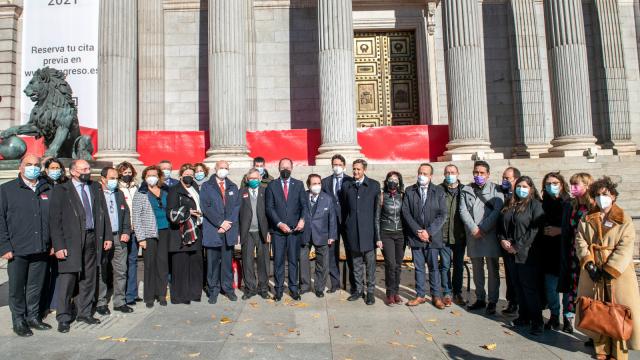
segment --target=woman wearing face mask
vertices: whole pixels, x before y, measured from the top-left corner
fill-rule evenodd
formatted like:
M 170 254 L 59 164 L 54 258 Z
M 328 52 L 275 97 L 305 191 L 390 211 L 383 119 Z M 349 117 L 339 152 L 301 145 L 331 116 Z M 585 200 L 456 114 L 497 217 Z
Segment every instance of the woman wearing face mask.
M 543 199 L 542 203 L 545 214 L 545 220 L 544 235 L 541 239 L 545 251 L 545 255 L 542 262 L 542 269 L 544 273 L 544 281 L 546 298 L 551 314 L 549 321 L 545 325 L 545 329 L 551 329 L 558 330 L 560 326 L 559 318 L 560 312 L 560 301 L 559 294 L 557 290 L 560 270 L 561 254 L 561 240 L 563 210 L 566 202 L 569 198 L 568 187 L 562 175 L 558 172 L 552 172 L 545 175 L 542 183 L 543 187 Z M 572 327 L 570 319 L 574 316 L 571 312 L 567 310 L 569 305 L 567 304 L 568 296 L 563 296 L 563 322 L 565 331 L 570 332 Z
M 162 307 L 167 305 L 166 298 L 168 271 L 168 246 L 170 234 L 169 229 L 169 223 L 166 210 L 167 206 L 167 190 L 163 182 L 163 175 L 158 166 L 149 166 L 143 170 L 142 177 L 147 186 L 141 188 L 134 194 L 132 211 L 133 222 L 139 247 L 143 248 L 144 264 L 144 294 L 143 299 L 147 307 L 152 308 L 156 299 Z
M 576 249 L 581 271 L 579 279 L 578 296 L 585 296 L 599 300 L 628 306 L 631 310 L 633 325 L 631 338 L 627 341 L 616 340 L 585 329 L 579 329 L 593 339 L 597 359 L 612 359 L 623 360 L 628 359 L 628 350 L 640 350 L 640 295 L 634 266 L 632 261 L 634 253 L 635 230 L 632 220 L 616 203 L 618 196 L 617 185 L 608 177 L 603 177 L 589 186 L 590 196 L 595 199 L 596 206 L 592 208 L 579 224 L 576 235 Z M 579 324 L 580 313 L 578 313 L 577 324 Z
M 58 185 L 64 183 L 68 180 L 64 166 L 60 160 L 56 158 L 47 158 L 43 165 L 47 181 L 52 185 Z
M 167 198 L 167 214 L 170 224 L 169 254 L 170 252 L 172 274 L 171 283 L 171 302 L 175 304 L 188 304 L 192 301 L 199 302 L 202 294 L 203 276 L 202 241 L 202 233 L 201 229 L 202 215 L 200 208 L 200 201 L 199 188 L 194 178 L 195 168 L 190 164 L 183 164 L 179 171 L 179 183 L 170 189 Z
M 570 321 L 575 313 L 575 303 L 577 299 L 577 293 L 580 270 L 580 264 L 576 252 L 575 240 L 576 236 L 576 230 L 580 222 L 584 217 L 592 208 L 593 202 L 588 192 L 589 187 L 593 181 L 592 176 L 586 173 L 576 173 L 570 179 L 570 193 L 572 200 L 565 202 L 564 206 L 561 225 L 561 249 L 558 285 L 557 291 L 563 293 L 563 303 L 567 307 L 563 307 L 563 311 L 568 321 L 563 324 L 563 331 L 569 333 L 573 333 L 573 327 Z
M 401 267 L 404 258 L 405 240 L 402 223 L 402 206 L 404 186 L 401 174 L 395 171 L 391 171 L 387 175 L 384 182 L 382 192 L 380 196 L 380 206 L 381 210 L 376 213 L 377 218 L 375 224 L 378 237 L 382 243 L 382 249 L 385 265 L 386 304 L 390 306 L 404 303 L 398 294 L 400 285 Z
M 541 245 L 538 239 L 543 234 L 544 220 L 544 213 L 538 192 L 535 187 L 531 178 L 527 176 L 522 176 L 516 180 L 514 196 L 509 199 L 502 211 L 497 225 L 498 229 L 498 240 L 502 248 L 511 256 L 505 257 L 505 261 L 513 261 L 513 271 L 510 275 L 514 280 L 519 308 L 517 318 L 511 323 L 515 326 L 530 325 L 530 334 L 535 335 L 540 335 L 543 329 L 542 306 L 540 300 L 540 275 Z
M 200 188 L 204 182 L 206 182 L 208 179 L 210 169 L 205 164 L 201 163 L 195 163 L 193 165 L 195 172 L 193 177 L 198 188 Z

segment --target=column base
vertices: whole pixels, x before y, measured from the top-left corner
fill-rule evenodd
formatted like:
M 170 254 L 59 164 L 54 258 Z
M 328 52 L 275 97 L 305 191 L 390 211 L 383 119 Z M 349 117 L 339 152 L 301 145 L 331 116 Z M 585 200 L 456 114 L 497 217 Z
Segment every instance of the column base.
M 532 145 L 521 145 L 514 148 L 512 153 L 512 157 L 517 158 L 528 158 L 532 159 L 539 158 L 545 154 L 549 152 L 550 144 L 536 144 Z
M 345 158 L 347 163 L 345 164 L 349 169 L 351 162 L 359 158 L 363 159 L 365 158 L 361 151 L 361 147 L 357 145 L 323 145 L 318 149 L 319 153 L 315 159 L 315 166 L 324 166 L 331 165 L 331 159 L 334 155 L 339 154 Z
M 625 156 L 635 156 L 637 153 L 638 148 L 637 148 L 636 144 L 630 141 L 611 141 L 604 144 L 604 148 L 612 150 L 614 155 Z
M 565 137 L 553 139 L 551 143 L 552 147 L 549 149 L 549 153 L 541 157 L 571 157 L 588 156 L 595 152 L 600 152 L 601 148 L 599 145 L 596 145 L 596 138 L 592 136 L 578 136 L 576 137 Z
M 476 160 L 492 160 L 503 159 L 504 157 L 502 153 L 497 153 L 490 147 L 490 143 L 486 142 L 454 141 L 451 141 L 446 145 L 448 149 L 443 155 L 438 157 L 437 161 L 453 161 Z
M 253 166 L 253 159 L 249 155 L 249 151 L 245 149 L 244 150 L 235 148 L 237 149 L 211 149 L 206 152 L 207 158 L 203 161 L 207 166 L 211 168 L 215 167 L 215 162 L 223 160 L 229 162 L 230 169 L 240 169 L 247 170 Z
M 126 161 L 130 163 L 134 166 L 141 166 L 145 165 L 139 160 L 140 155 L 136 152 L 109 150 L 105 150 L 99 151 L 94 155 L 95 160 L 99 162 L 99 161 L 112 162 L 115 167 L 121 162 Z

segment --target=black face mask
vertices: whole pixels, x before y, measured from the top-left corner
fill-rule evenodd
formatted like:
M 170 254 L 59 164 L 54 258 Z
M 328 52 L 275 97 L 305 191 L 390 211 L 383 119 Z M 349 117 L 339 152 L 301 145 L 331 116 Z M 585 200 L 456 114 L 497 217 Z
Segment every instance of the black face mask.
M 86 183 L 90 181 L 91 179 L 91 174 L 80 174 L 79 177 L 78 176 L 80 182 Z
M 132 182 L 133 178 L 133 176 L 131 175 L 123 175 L 122 177 L 122 181 L 128 184 Z
M 285 169 L 284 169 L 280 171 L 280 177 L 283 179 L 288 179 L 291 175 L 291 170 Z
M 387 185 L 390 190 L 395 190 L 397 189 L 399 185 L 398 182 L 393 181 L 389 181 L 388 180 Z
M 191 186 L 193 183 L 194 182 L 194 178 L 191 176 L 183 176 L 182 178 L 182 182 L 187 185 Z

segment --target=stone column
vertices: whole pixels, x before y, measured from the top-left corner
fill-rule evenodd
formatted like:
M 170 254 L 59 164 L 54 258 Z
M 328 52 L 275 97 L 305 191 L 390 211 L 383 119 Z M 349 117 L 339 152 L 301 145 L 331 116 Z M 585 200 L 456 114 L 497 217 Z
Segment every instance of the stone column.
M 0 4 L 0 30 L 4 36 L 0 40 L 0 94 L 3 98 L 0 102 L 0 129 L 5 129 L 20 123 L 20 118 L 15 109 L 19 107 L 20 97 L 20 92 L 17 88 L 19 80 L 19 76 L 17 68 L 18 58 L 17 53 L 19 52 L 18 43 L 18 20 L 21 15 L 23 8 L 20 6 L 12 4 Z
M 555 136 L 549 153 L 553 156 L 583 156 L 586 150 L 596 147 L 596 140 L 593 134 L 588 65 L 582 4 L 582 0 L 554 0 L 544 2 L 548 50 L 551 78 L 552 103 L 555 126 Z
M 348 162 L 362 156 L 357 140 L 355 104 L 355 80 L 353 50 L 353 35 L 352 2 L 341 0 L 319 0 L 317 8 L 318 14 L 319 54 L 319 69 L 321 128 L 322 144 L 319 149 L 319 154 L 316 158 L 316 165 L 328 165 L 332 156 L 338 153 L 342 154 Z
M 619 9 L 617 0 L 599 0 L 594 2 L 594 7 L 600 47 L 597 50 L 599 54 L 599 65 L 598 69 L 599 81 L 599 98 L 601 118 L 603 128 L 605 147 L 613 149 L 614 153 L 620 155 L 636 155 L 636 145 L 631 141 L 630 118 L 628 99 L 627 79 L 624 61 L 624 51 L 622 40 Z
M 547 153 L 550 146 L 546 134 L 547 126 L 552 125 L 546 123 L 545 118 L 541 64 L 538 42 L 538 38 L 534 0 L 511 0 L 509 4 L 510 14 L 510 40 L 514 102 L 516 137 L 517 144 L 513 153 L 513 157 L 524 157 L 537 158 L 543 153 Z
M 230 162 L 232 167 L 247 167 L 251 165 L 251 160 L 248 155 L 246 139 L 247 123 L 247 71 L 246 54 L 247 26 L 246 21 L 248 0 L 208 0 L 208 49 L 209 81 L 209 121 L 211 146 L 207 153 L 206 163 L 211 165 L 219 160 L 226 160 Z
M 164 130 L 164 110 L 165 104 L 164 77 L 164 13 L 162 1 L 154 0 L 140 0 L 138 9 L 139 59 L 138 67 L 139 71 L 139 130 Z
M 98 152 L 95 156 L 97 160 L 111 161 L 115 164 L 125 160 L 140 166 L 139 155 L 136 151 L 137 105 L 137 0 L 109 0 L 100 2 L 99 41 L 98 105 Z
M 477 0 L 443 0 L 444 11 L 445 49 L 445 58 L 447 81 L 447 95 L 449 118 L 449 141 L 444 156 L 440 157 L 439 161 L 462 160 L 469 160 L 475 158 L 501 158 L 503 154 L 496 154 L 490 147 L 485 71 L 483 51 L 480 5 Z
M 256 44 L 255 19 L 253 1 L 249 0 L 247 8 L 247 15 L 246 19 L 247 25 L 247 39 L 246 44 L 247 48 L 246 52 L 247 56 L 247 117 L 248 129 L 253 130 L 257 129 L 257 99 L 256 76 Z

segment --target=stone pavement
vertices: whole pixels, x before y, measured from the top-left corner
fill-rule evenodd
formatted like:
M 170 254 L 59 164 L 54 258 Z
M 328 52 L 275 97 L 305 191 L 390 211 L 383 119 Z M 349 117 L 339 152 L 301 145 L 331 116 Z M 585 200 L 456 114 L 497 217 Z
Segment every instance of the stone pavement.
M 586 338 L 579 334 L 572 336 L 559 332 L 547 332 L 542 336 L 533 339 L 525 329 L 515 330 L 505 326 L 509 319 L 500 315 L 488 317 L 481 313 L 471 313 L 457 306 L 440 311 L 427 304 L 414 308 L 403 306 L 386 307 L 383 303 L 383 266 L 378 264 L 376 300 L 375 306 L 366 306 L 363 301 L 347 302 L 347 292 L 328 294 L 321 300 L 311 293 L 305 294 L 301 302 L 294 302 L 287 296 L 279 304 L 256 297 L 246 301 L 231 302 L 222 296 L 217 305 L 209 305 L 203 296 L 203 302 L 146 309 L 142 304 L 131 314 L 102 317 L 102 324 L 93 326 L 73 323 L 71 333 L 61 334 L 56 331 L 36 332 L 33 337 L 25 339 L 16 337 L 11 330 L 10 312 L 6 303 L 6 283 L 0 286 L 0 359 L 289 359 L 529 359 L 589 359 L 591 353 L 582 345 Z M 403 268 L 401 297 L 413 298 L 413 271 L 409 265 Z M 54 318 L 50 315 L 45 321 L 55 326 Z M 495 344 L 495 350 L 483 349 L 487 344 Z M 640 359 L 640 353 L 632 352 L 631 358 Z M 506 306 L 502 300 L 497 309 Z

